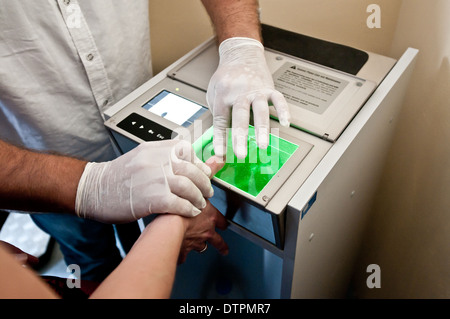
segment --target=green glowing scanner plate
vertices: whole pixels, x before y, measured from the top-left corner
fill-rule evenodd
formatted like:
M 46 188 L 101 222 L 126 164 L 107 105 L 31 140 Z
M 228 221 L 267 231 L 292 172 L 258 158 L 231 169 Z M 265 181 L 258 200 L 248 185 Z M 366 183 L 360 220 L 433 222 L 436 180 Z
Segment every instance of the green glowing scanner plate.
M 238 159 L 234 154 L 232 148 L 231 133 L 228 137 L 226 160 L 225 167 L 214 176 L 214 181 L 223 188 L 230 189 L 255 202 L 263 206 L 267 205 L 271 199 L 285 182 L 296 168 L 306 156 L 312 148 L 312 144 L 290 137 L 282 137 L 281 134 L 270 134 L 269 147 L 265 150 L 259 149 L 256 143 L 254 126 L 250 126 L 248 137 L 248 156 L 244 159 Z M 213 127 L 210 127 L 193 145 L 195 151 L 197 156 L 204 161 L 214 155 L 213 144 Z

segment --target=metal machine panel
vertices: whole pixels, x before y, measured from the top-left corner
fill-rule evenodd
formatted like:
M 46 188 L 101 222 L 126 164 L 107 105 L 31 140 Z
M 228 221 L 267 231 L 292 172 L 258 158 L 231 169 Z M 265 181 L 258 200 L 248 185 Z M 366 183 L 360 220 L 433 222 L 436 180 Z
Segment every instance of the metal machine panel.
M 140 143 L 147 141 L 151 141 L 169 139 L 177 137 L 179 138 L 188 139 L 192 141 L 202 135 L 204 131 L 212 126 L 212 118 L 210 113 L 206 106 L 206 98 L 204 92 L 183 83 L 167 78 L 165 78 L 154 85 L 105 122 L 105 125 L 113 131 L 133 141 Z

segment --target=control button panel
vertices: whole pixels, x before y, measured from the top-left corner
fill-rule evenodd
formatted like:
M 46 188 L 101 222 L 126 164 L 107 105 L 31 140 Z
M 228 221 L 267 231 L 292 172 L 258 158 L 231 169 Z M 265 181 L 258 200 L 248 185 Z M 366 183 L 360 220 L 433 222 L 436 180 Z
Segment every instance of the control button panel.
M 131 113 L 130 115 L 120 122 L 117 126 L 122 129 L 134 135 L 147 142 L 152 141 L 157 141 L 169 139 L 178 135 L 171 130 L 140 115 L 136 113 Z

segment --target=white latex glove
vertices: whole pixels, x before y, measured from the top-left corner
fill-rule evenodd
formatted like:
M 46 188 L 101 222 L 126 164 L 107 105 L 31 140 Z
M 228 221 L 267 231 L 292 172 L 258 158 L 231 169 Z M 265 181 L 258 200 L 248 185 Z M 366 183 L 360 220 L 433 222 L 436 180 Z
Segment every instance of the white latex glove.
M 189 217 L 197 216 L 206 205 L 205 197 L 211 197 L 213 193 L 210 181 L 211 169 L 197 158 L 192 147 L 188 142 L 180 140 L 167 140 L 167 141 L 143 143 L 136 148 L 112 161 L 101 163 L 88 163 L 79 182 L 76 199 L 75 209 L 78 216 L 108 223 L 119 223 L 133 221 L 153 213 L 171 213 Z
M 219 49 L 220 60 L 219 67 L 210 80 L 207 92 L 207 102 L 213 114 L 214 136 L 213 142 L 215 154 L 221 156 L 226 155 L 227 131 L 232 121 L 232 138 L 234 154 L 239 158 L 245 158 L 247 154 L 247 147 L 248 129 L 250 118 L 250 107 L 252 108 L 257 144 L 261 149 L 266 149 L 269 142 L 270 118 L 268 103 L 272 102 L 277 112 L 280 123 L 284 126 L 289 126 L 290 116 L 288 105 L 283 95 L 274 89 L 274 85 L 271 73 L 268 69 L 264 54 L 264 47 L 259 41 L 249 38 L 241 38 L 237 37 L 227 39 L 220 44 Z

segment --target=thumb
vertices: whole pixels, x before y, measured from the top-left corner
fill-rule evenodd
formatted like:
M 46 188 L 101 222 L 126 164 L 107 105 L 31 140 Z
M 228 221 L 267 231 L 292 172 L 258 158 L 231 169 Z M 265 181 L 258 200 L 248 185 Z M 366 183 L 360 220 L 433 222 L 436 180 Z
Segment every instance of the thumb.
M 205 163 L 206 165 L 210 167 L 211 171 L 212 171 L 211 178 L 224 167 L 225 163 L 225 157 L 222 157 L 214 155 L 215 156 L 210 157 Z

